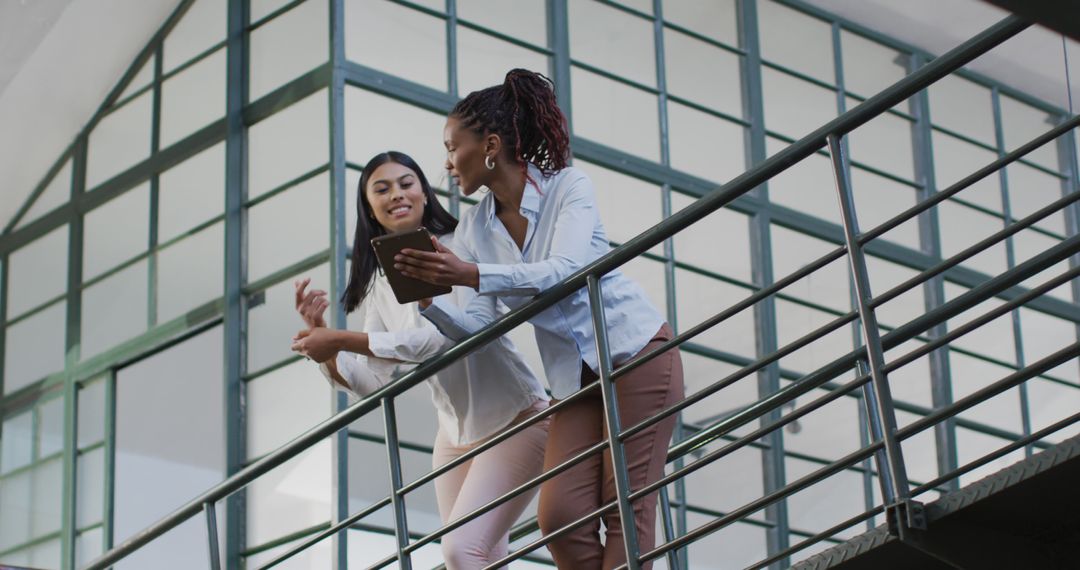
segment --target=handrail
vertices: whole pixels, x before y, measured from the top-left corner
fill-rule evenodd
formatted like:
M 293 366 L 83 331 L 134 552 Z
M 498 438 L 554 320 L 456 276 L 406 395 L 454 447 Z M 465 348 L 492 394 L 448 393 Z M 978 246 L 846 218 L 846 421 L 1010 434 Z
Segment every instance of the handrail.
M 840 137 L 862 125 L 1011 37 L 1026 29 L 1030 24 L 1014 16 L 1010 16 L 902 79 L 890 87 L 822 126 L 771 157 L 578 271 L 525 305 L 513 311 L 436 357 L 421 364 L 411 372 L 302 434 L 273 452 L 249 465 L 94 560 L 86 567 L 95 570 L 105 568 L 202 511 L 205 505 L 222 499 L 239 490 L 254 480 L 379 407 L 383 401 L 393 399 L 466 355 L 501 336 L 585 286 L 589 280 L 606 274 L 775 176 L 824 147 L 829 136 Z M 904 336 L 896 329 L 882 340 Z M 758 404 L 776 401 L 771 396 Z

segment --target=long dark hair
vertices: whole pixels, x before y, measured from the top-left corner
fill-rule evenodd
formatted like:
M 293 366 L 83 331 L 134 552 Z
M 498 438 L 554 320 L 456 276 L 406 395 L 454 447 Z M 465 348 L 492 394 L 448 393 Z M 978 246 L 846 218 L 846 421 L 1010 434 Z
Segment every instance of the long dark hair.
M 570 152 L 566 119 L 558 105 L 551 80 L 539 73 L 523 69 L 513 69 L 507 73 L 502 84 L 473 92 L 456 104 L 450 115 L 460 121 L 463 127 L 481 135 L 492 133 L 498 134 L 506 146 L 512 150 L 513 158 L 525 172 L 527 163 L 532 163 L 546 176 L 563 169 L 568 164 Z
M 422 216 L 422 225 L 435 235 L 441 235 L 454 231 L 459 221 L 445 210 L 435 195 L 425 175 L 417 163 L 409 155 L 396 151 L 388 151 L 379 154 L 368 161 L 362 172 L 358 187 L 357 200 L 357 220 L 353 243 L 352 259 L 349 281 L 341 299 L 346 313 L 350 313 L 358 307 L 368 295 L 378 263 L 370 244 L 372 238 L 386 234 L 387 230 L 372 217 L 370 206 L 366 197 L 366 187 L 374 171 L 379 167 L 389 162 L 397 163 L 413 171 L 418 178 L 427 203 Z

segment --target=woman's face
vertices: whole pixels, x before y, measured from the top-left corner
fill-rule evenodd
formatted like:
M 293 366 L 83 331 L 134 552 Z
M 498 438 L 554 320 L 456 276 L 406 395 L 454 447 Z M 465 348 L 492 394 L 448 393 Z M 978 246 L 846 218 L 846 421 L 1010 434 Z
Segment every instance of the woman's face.
M 461 127 L 459 120 L 454 117 L 449 117 L 444 130 L 444 144 L 447 150 L 447 158 L 445 166 L 450 176 L 456 181 L 464 195 L 468 196 L 477 191 L 481 186 L 485 186 L 487 177 L 491 171 L 486 168 L 482 137 L 467 129 Z
M 419 178 L 413 170 L 403 165 L 392 162 L 388 162 L 375 169 L 368 182 L 365 192 L 370 212 L 378 223 L 389 233 L 393 233 L 412 230 L 421 227 L 426 200 Z

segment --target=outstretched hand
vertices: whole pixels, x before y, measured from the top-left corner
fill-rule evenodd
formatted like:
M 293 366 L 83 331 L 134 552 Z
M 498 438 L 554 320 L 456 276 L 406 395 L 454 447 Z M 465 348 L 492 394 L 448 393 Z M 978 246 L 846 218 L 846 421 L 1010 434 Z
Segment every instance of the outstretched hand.
M 463 261 L 441 243 L 433 235 L 432 240 L 436 252 L 429 252 L 405 248 L 395 256 L 395 269 L 400 271 L 406 276 L 434 284 L 447 286 L 460 285 L 479 288 L 479 272 L 476 264 Z

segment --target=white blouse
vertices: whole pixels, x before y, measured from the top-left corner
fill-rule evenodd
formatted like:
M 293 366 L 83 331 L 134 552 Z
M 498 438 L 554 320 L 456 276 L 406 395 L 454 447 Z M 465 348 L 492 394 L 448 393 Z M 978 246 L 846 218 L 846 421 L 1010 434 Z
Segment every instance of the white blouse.
M 491 436 L 507 425 L 521 412 L 539 400 L 549 400 L 542 386 L 509 338 L 501 337 L 449 366 L 428 380 L 441 429 L 455 445 L 467 445 Z M 366 310 L 363 330 L 369 334 L 369 348 L 376 358 L 343 351 L 339 352 L 336 361 L 339 374 L 351 387 L 347 390 L 333 380 L 326 365 L 319 368 L 335 388 L 363 397 L 404 375 L 420 363 L 455 345 L 454 341 L 440 334 L 434 325 L 420 315 L 417 303 L 399 304 L 385 276 L 377 274 L 373 280 L 372 289 L 363 304 Z M 443 296 L 462 306 L 467 305 L 476 294 L 470 287 L 454 287 L 453 293 Z

